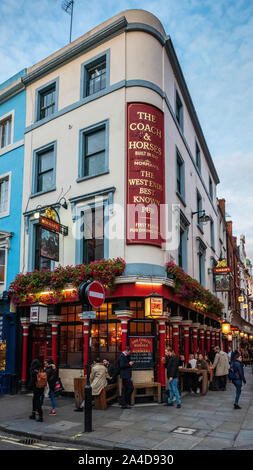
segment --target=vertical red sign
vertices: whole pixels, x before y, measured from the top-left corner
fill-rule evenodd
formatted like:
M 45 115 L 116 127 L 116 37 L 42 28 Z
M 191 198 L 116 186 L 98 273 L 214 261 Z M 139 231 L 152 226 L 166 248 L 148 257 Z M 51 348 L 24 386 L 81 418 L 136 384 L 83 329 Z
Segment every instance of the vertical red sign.
M 151 105 L 142 103 L 127 103 L 127 194 L 126 203 L 127 219 L 127 229 L 126 244 L 149 244 L 161 247 L 163 240 L 161 233 L 161 206 L 165 201 L 164 178 L 165 167 L 164 162 L 164 115 L 159 109 Z

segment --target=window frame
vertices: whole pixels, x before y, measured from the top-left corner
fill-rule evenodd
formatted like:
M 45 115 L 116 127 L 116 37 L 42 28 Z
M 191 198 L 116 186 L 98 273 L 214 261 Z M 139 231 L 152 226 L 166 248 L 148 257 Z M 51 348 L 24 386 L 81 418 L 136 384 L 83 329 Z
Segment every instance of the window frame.
M 0 116 L 0 153 L 4 153 L 13 143 L 14 133 L 14 120 L 15 114 L 14 110 L 11 111 L 2 116 Z M 2 147 L 1 145 L 2 137 L 2 126 L 6 121 L 10 121 L 10 131 L 9 136 L 8 143 Z
M 175 117 L 178 124 L 178 125 L 183 133 L 184 130 L 184 109 L 183 102 L 177 89 L 176 87 L 175 90 Z
M 5 264 L 3 265 L 4 267 L 4 279 L 2 282 L 0 279 L 0 291 L 4 291 L 6 287 L 7 277 L 7 265 L 8 249 L 7 245 L 3 244 L 0 244 L 0 250 L 3 250 L 4 252 L 4 258 Z
M 210 220 L 210 243 L 211 247 L 215 252 L 215 239 L 214 222 L 212 218 Z
M 82 229 L 83 217 L 85 212 L 95 208 L 95 203 L 97 208 L 103 206 L 104 210 L 104 229 L 103 233 L 104 247 L 104 259 L 109 259 L 109 240 L 107 236 L 107 232 L 106 227 L 108 223 L 109 214 L 107 213 L 109 212 L 108 208 L 111 204 L 111 198 L 108 194 L 103 200 L 99 201 L 94 201 L 87 202 L 86 201 L 81 205 L 76 206 L 76 225 L 75 229 L 76 245 L 76 260 L 75 258 L 76 265 L 84 263 L 84 238 Z
M 197 253 L 198 257 L 198 267 L 199 281 L 202 286 L 205 287 L 206 281 L 205 269 L 206 257 L 206 246 L 200 238 L 197 238 L 198 245 L 198 249 Z
M 176 192 L 185 202 L 185 163 L 177 147 L 176 148 Z M 178 187 L 178 182 L 179 180 L 180 189 L 180 191 Z M 178 168 L 179 170 L 179 175 L 178 172 Z
M 88 60 L 81 64 L 81 75 L 80 98 L 82 99 L 89 98 L 91 99 L 103 95 L 108 89 L 110 85 L 110 49 L 105 51 Z M 95 93 L 89 94 L 87 93 L 88 77 L 89 70 L 103 63 L 104 61 L 106 65 L 105 80 L 106 84 L 105 88 L 101 89 Z
M 56 77 L 56 78 L 45 84 L 35 90 L 35 111 L 34 122 L 45 121 L 50 120 L 57 113 L 58 109 L 58 105 L 59 85 L 59 77 Z M 40 113 L 41 109 L 40 105 L 41 97 L 42 93 L 47 91 L 47 89 L 50 89 L 54 84 L 55 86 L 55 109 L 53 113 L 48 116 L 46 116 L 43 118 L 40 117 Z
M 8 178 L 8 195 L 7 208 L 5 211 L 1 212 L 0 213 L 0 219 L 4 217 L 6 217 L 10 215 L 10 209 L 11 191 L 11 172 L 9 172 L 0 175 L 0 183 L 2 179 L 3 180 L 6 180 L 4 179 Z
M 213 182 L 209 174 L 209 195 L 212 202 L 213 202 L 213 194 L 214 196 L 213 189 Z
M 197 188 L 197 195 L 196 193 L 197 199 L 197 225 L 199 229 L 203 232 L 203 222 L 199 221 L 199 216 L 200 218 L 199 212 L 203 211 L 203 201 L 202 197 L 200 193 Z M 199 204 L 200 202 L 200 206 L 199 208 Z
M 107 119 L 101 122 L 94 124 L 79 131 L 79 163 L 77 183 L 78 182 L 82 181 L 109 173 L 109 120 Z M 85 137 L 101 130 L 101 129 L 105 129 L 105 138 L 104 161 L 104 166 L 103 170 L 89 175 L 85 175 L 85 160 L 86 156 L 85 151 Z
M 34 150 L 33 153 L 33 161 L 32 178 L 32 182 L 31 197 L 33 197 L 44 194 L 56 190 L 56 161 L 57 145 L 57 141 L 54 141 Z M 53 180 L 52 187 L 46 190 L 44 190 L 38 191 L 38 172 L 39 156 L 44 153 L 46 153 L 47 148 L 49 151 L 52 147 L 53 151 Z
M 196 166 L 200 174 L 201 174 L 201 155 L 200 148 L 197 141 L 195 139 L 195 154 L 196 162 Z
M 36 238 L 37 234 L 37 228 L 39 225 L 39 220 L 37 219 L 31 219 L 33 220 L 29 220 L 29 225 L 27 229 L 28 231 L 28 271 L 30 272 L 34 270 L 35 270 L 36 257 L 36 253 L 37 245 L 36 247 L 37 242 Z M 51 260 L 51 269 L 52 271 L 55 267 L 55 261 Z

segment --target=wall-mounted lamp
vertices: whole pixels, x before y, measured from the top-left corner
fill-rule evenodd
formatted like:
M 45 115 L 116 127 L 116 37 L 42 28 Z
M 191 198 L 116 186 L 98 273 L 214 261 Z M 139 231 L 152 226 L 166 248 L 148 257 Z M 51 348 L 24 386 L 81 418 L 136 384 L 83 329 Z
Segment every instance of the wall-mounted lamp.
M 199 215 L 198 218 L 198 222 L 207 222 L 211 220 L 211 217 L 205 214 L 205 210 L 200 211 L 192 212 L 191 216 L 193 219 L 193 215 L 197 214 L 201 214 L 202 212 L 202 215 Z
M 62 197 L 59 202 L 62 208 L 63 207 L 65 209 L 69 208 L 68 207 L 68 205 L 65 197 Z M 62 201 L 64 202 L 61 202 Z

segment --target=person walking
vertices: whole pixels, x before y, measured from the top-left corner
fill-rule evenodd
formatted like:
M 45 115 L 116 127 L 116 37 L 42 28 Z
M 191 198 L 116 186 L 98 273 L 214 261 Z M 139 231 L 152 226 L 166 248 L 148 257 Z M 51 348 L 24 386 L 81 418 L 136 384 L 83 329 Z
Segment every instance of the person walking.
M 234 354 L 234 356 L 233 361 L 230 366 L 229 377 L 231 378 L 232 382 L 236 389 L 236 394 L 235 398 L 234 409 L 241 409 L 241 408 L 238 403 L 241 393 L 242 385 L 242 381 L 245 385 L 246 383 L 242 362 L 242 358 L 241 354 L 238 352 Z M 234 378 L 231 377 L 231 368 L 233 372 L 232 375 Z
M 215 371 L 215 381 L 217 382 L 218 390 L 223 391 L 227 390 L 226 389 L 226 384 L 229 367 L 229 361 L 227 353 L 223 351 L 222 352 L 218 346 L 214 348 L 216 352 L 215 358 L 213 364 L 213 368 Z
M 47 374 L 44 372 L 39 360 L 38 359 L 34 359 L 31 364 L 30 373 L 30 379 L 28 387 L 32 390 L 33 394 L 32 407 L 32 414 L 28 417 L 31 419 L 36 419 L 36 412 L 39 416 L 38 421 L 43 422 L 43 412 L 41 404 L 41 397 L 44 393 L 44 389 L 47 384 Z
M 133 383 L 131 379 L 132 373 L 132 367 L 134 363 L 131 359 L 130 355 L 131 353 L 130 347 L 126 346 L 124 351 L 121 354 L 119 360 L 120 377 L 122 380 L 122 392 L 121 405 L 122 409 L 129 409 L 132 407 L 130 406 L 131 400 L 131 396 L 134 389 Z
M 179 360 L 172 348 L 166 346 L 165 351 L 165 358 L 163 358 L 163 362 L 167 370 L 168 386 L 168 390 L 169 394 L 168 403 L 165 404 L 165 406 L 173 406 L 173 400 L 175 395 L 177 403 L 177 408 L 181 408 L 181 399 L 178 388 L 178 376 Z
M 51 403 L 52 408 L 49 414 L 50 415 L 56 415 L 55 404 L 55 388 L 57 377 L 56 369 L 52 359 L 50 358 L 44 361 L 44 370 L 46 371 L 49 390 L 48 396 L 50 397 Z M 41 407 L 43 404 L 44 398 L 44 394 L 42 395 L 41 396 Z

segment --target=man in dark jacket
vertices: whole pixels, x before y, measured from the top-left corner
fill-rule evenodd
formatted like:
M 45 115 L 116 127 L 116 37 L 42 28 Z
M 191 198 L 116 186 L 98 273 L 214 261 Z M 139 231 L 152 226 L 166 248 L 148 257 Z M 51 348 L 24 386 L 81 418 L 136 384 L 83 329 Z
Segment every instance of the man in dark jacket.
M 121 354 L 119 359 L 120 377 L 122 380 L 122 395 L 121 404 L 123 409 L 127 409 L 131 408 L 130 404 L 131 400 L 131 395 L 134 389 L 132 379 L 131 381 L 132 371 L 132 367 L 134 363 L 135 362 L 131 361 L 130 355 L 131 351 L 129 347 L 127 345 L 125 349 Z
M 179 360 L 172 349 L 172 348 L 168 347 L 166 348 L 165 349 L 165 360 L 164 358 L 165 367 L 167 370 L 167 375 L 169 387 L 168 392 L 169 390 L 169 394 L 168 403 L 166 403 L 166 406 L 173 406 L 173 399 L 175 395 L 177 403 L 177 408 L 181 408 L 181 398 L 178 389 L 178 376 Z
M 115 366 L 108 361 L 107 359 L 103 359 L 103 365 L 107 368 L 108 372 L 109 378 L 107 378 L 107 380 L 108 384 L 112 384 L 116 382 L 116 378 L 117 378 Z

